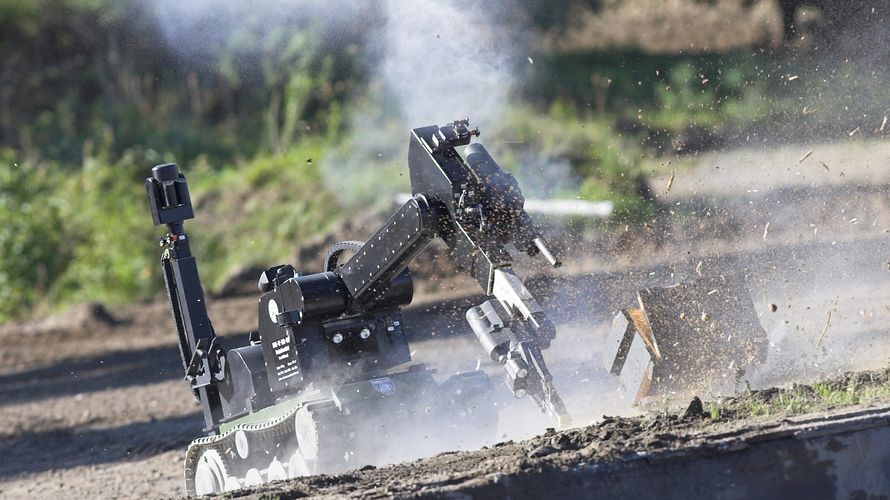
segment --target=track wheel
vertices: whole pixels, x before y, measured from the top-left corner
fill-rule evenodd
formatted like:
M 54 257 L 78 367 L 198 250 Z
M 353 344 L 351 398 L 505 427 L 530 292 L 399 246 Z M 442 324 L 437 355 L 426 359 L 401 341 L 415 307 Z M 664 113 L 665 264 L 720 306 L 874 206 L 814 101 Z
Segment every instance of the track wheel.
M 295 416 L 295 431 L 299 448 L 290 462 L 291 476 L 341 472 L 347 468 L 350 444 L 350 429 L 344 415 L 332 402 L 309 404 L 299 409 Z
M 277 458 L 272 461 L 267 469 L 267 481 L 270 482 L 275 481 L 284 480 L 288 479 L 288 475 L 283 464 Z
M 224 487 L 226 492 L 229 492 L 239 490 L 241 486 L 238 480 L 235 476 L 228 476 L 225 483 Z
M 298 448 L 293 454 L 288 464 L 288 477 L 292 479 L 299 477 L 312 475 L 314 468 L 314 464 L 310 461 L 306 460 L 301 451 Z
M 202 495 L 225 492 L 229 481 L 229 475 L 225 463 L 216 449 L 207 449 L 201 456 L 195 469 L 195 475 L 194 479 L 195 491 L 196 495 Z
M 321 425 L 317 413 L 305 407 L 298 410 L 295 416 L 295 431 L 299 448 L 302 455 L 306 460 L 314 461 L 318 454 L 319 450 L 319 434 Z
M 250 487 L 262 485 L 264 482 L 262 475 L 258 469 L 254 468 L 250 468 L 245 475 L 244 484 L 246 487 Z

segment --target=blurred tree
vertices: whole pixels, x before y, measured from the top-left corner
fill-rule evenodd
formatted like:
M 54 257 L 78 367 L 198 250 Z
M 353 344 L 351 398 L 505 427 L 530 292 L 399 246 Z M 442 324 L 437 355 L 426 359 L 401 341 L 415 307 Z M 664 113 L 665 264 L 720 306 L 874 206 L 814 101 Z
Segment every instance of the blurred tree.
M 365 76 L 357 48 L 363 41 L 374 10 L 366 6 L 367 15 L 351 15 L 335 22 L 320 21 L 302 12 L 313 2 L 288 3 L 285 10 L 271 14 L 260 6 L 208 2 L 192 17 L 187 38 L 176 38 L 159 18 L 162 10 L 174 4 L 144 0 L 5 0 L 0 3 L 0 129 L 0 146 L 16 147 L 29 155 L 61 161 L 64 165 L 78 166 L 85 151 L 99 144 L 117 158 L 130 148 L 154 148 L 184 162 L 203 154 L 217 161 L 229 161 L 236 155 L 249 158 L 263 151 L 282 152 L 307 131 L 327 132 L 326 115 L 333 102 L 345 100 Z M 198 9 L 190 3 L 181 8 Z

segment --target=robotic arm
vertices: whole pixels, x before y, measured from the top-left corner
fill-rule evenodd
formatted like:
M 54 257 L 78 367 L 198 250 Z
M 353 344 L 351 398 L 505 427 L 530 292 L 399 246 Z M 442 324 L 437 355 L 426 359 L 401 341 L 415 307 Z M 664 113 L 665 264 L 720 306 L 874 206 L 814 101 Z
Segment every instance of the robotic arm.
M 479 136 L 479 129 L 469 130 L 467 119 L 441 127 L 429 127 L 413 130 L 409 152 L 409 164 L 413 191 L 436 200 L 450 216 L 443 221 L 442 236 L 450 248 L 454 259 L 475 278 L 492 299 L 468 311 L 466 317 L 487 354 L 505 368 L 505 382 L 518 398 L 529 394 L 541 409 L 557 418 L 561 426 L 569 426 L 570 420 L 563 402 L 552 386 L 552 378 L 541 353 L 555 337 L 555 329 L 539 304 L 512 270 L 512 260 L 506 246 L 511 245 L 531 256 L 541 255 L 554 267 L 561 266 L 524 209 L 524 198 L 515 178 L 500 167 L 481 144 L 468 145 L 464 151 L 465 161 L 455 152 L 454 146 L 468 144 L 473 135 Z
M 552 387 L 552 378 L 541 353 L 555 336 L 555 329 L 538 303 L 512 269 L 512 260 L 506 246 L 511 245 L 531 256 L 542 255 L 554 268 L 560 265 L 523 208 L 524 199 L 515 177 L 502 170 L 481 144 L 469 145 L 464 151 L 465 159 L 458 154 L 455 147 L 468 145 L 479 129 L 469 129 L 467 119 L 441 127 L 433 126 L 414 129 L 410 136 L 409 163 L 413 197 L 337 271 L 350 296 L 349 301 L 354 311 L 367 311 L 387 296 L 387 286 L 434 237 L 441 237 L 449 247 L 453 259 L 473 276 L 491 299 L 467 312 L 467 319 L 488 355 L 505 367 L 507 385 L 518 398 L 530 394 L 540 408 L 557 418 L 561 426 L 569 425 L 570 420 L 563 403 Z

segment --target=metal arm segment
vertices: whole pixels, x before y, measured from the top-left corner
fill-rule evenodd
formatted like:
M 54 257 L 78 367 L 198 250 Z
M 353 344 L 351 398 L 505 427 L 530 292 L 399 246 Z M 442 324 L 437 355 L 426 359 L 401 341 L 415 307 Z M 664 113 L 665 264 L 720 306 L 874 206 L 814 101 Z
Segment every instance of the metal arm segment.
M 409 168 L 414 195 L 335 273 L 342 279 L 349 297 L 350 310 L 363 311 L 370 309 L 385 292 L 388 285 L 434 237 L 442 237 L 450 249 L 452 258 L 479 282 L 486 294 L 496 296 L 536 328 L 546 330 L 542 336 L 546 344 L 552 337 L 552 327 L 544 318 L 541 308 L 511 269 L 512 260 L 505 247 L 511 243 L 532 255 L 543 254 L 554 266 L 559 264 L 523 208 L 524 199 L 515 178 L 501 169 L 480 144 L 467 147 L 467 163 L 453 147 L 467 144 L 478 131 L 468 129 L 466 121 L 459 121 L 444 127 L 431 126 L 413 130 L 409 150 Z
M 524 198 L 515 178 L 503 170 L 480 144 L 469 145 L 464 152 L 466 161 L 456 152 L 455 147 L 469 144 L 470 136 L 466 121 L 458 121 L 444 127 L 422 127 L 412 131 L 409 148 L 409 167 L 413 194 L 423 194 L 431 205 L 437 206 L 443 215 L 440 225 L 440 234 L 451 250 L 453 258 L 479 282 L 486 294 L 493 294 L 495 270 L 510 267 L 513 262 L 505 247 L 511 244 L 532 256 L 542 253 L 552 265 L 558 267 L 559 263 L 524 209 Z M 454 137 L 450 142 L 443 140 L 441 136 Z M 479 135 L 476 129 L 472 135 Z
M 544 361 L 540 344 L 534 331 L 529 327 L 528 322 L 516 317 L 500 300 L 490 300 L 467 311 L 466 318 L 487 354 L 505 368 L 505 381 L 516 397 L 531 396 L 541 409 L 557 418 L 560 427 L 566 427 L 571 424 L 571 419 L 560 397 L 552 387 L 552 377 Z
M 456 152 L 455 147 L 469 144 L 472 135 L 479 135 L 478 128 L 470 132 L 466 119 L 441 127 L 433 126 L 413 129 L 409 149 L 409 167 L 414 195 L 423 194 L 442 216 L 439 222 L 440 234 L 447 244 L 455 261 L 479 282 L 486 294 L 496 298 L 468 311 L 467 320 L 491 358 L 504 366 L 508 385 L 518 397 L 529 393 L 542 409 L 556 416 L 563 427 L 570 422 L 566 409 L 551 383 L 552 377 L 541 354 L 555 337 L 555 329 L 538 303 L 512 270 L 512 259 L 505 246 L 512 245 L 532 256 L 540 254 L 555 268 L 560 265 L 524 209 L 524 198 L 515 178 L 503 170 L 480 144 L 469 145 L 464 151 L 465 160 Z
M 344 266 L 335 271 L 341 278 L 350 296 L 350 308 L 356 311 L 366 311 L 384 296 L 393 278 L 403 271 L 414 257 L 437 235 L 436 228 L 437 219 L 435 211 L 429 205 L 424 195 L 417 195 L 410 199 L 397 211 L 389 219 L 350 259 Z
M 166 224 L 168 234 L 160 241 L 163 248 L 162 262 L 167 293 L 177 331 L 178 342 L 185 375 L 201 404 L 206 424 L 206 431 L 214 434 L 223 415 L 219 394 L 216 384 L 225 378 L 225 354 L 210 322 L 195 258 L 191 254 L 187 236 L 184 230 L 183 221 L 194 217 L 186 180 L 173 163 L 153 167 L 151 178 L 146 179 L 146 191 L 155 225 Z

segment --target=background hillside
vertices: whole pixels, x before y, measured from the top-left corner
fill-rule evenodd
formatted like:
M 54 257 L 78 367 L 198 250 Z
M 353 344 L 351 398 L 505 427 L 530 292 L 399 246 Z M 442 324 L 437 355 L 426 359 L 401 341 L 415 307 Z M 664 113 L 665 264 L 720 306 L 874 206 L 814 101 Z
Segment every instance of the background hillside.
M 611 222 L 584 227 L 591 232 L 648 223 L 654 211 L 646 178 L 682 167 L 686 156 L 733 144 L 821 138 L 866 138 L 887 134 L 888 92 L 880 60 L 886 61 L 885 6 L 871 2 L 846 2 L 842 11 L 826 2 L 727 0 L 500 2 L 473 9 L 389 1 L 385 6 L 264 0 L 246 6 L 209 0 L 182 5 L 171 0 L 1 0 L 0 15 L 0 321 L 37 315 L 77 302 L 94 301 L 117 304 L 155 297 L 160 290 L 155 241 L 141 183 L 155 163 L 176 161 L 192 181 L 200 224 L 191 225 L 206 284 L 216 292 L 238 268 L 292 260 L 295 248 L 346 216 L 387 205 L 391 195 L 408 187 L 403 175 L 408 129 L 468 116 L 483 129 L 483 140 L 534 196 L 609 199 L 618 206 Z

